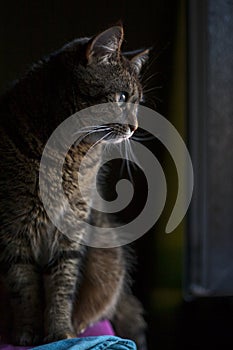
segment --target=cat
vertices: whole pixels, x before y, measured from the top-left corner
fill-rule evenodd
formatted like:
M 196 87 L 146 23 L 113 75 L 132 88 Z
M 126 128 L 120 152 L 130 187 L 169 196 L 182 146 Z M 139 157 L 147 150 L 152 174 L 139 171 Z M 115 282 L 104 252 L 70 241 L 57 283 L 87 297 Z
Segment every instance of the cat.
M 0 101 L 1 126 L 0 131 L 1 166 L 0 185 L 1 204 L 0 209 L 0 267 L 2 288 L 9 299 L 12 316 L 11 325 L 5 331 L 8 341 L 16 345 L 25 346 L 51 342 L 74 337 L 93 323 L 106 318 L 111 320 L 117 335 L 134 339 L 140 350 L 146 349 L 145 334 L 145 323 L 141 304 L 130 292 L 129 274 L 131 257 L 126 247 L 104 248 L 95 248 L 81 244 L 82 237 L 86 234 L 81 226 L 79 230 L 67 235 L 54 226 L 47 214 L 41 200 L 38 181 L 41 156 L 48 138 L 60 123 L 70 116 L 88 107 L 108 102 L 124 103 L 131 102 L 136 106 L 142 101 L 143 94 L 140 78 L 140 72 L 150 53 L 146 49 L 129 58 L 121 50 L 124 35 L 122 25 L 116 25 L 90 38 L 76 39 L 37 63 L 3 95 Z M 84 175 L 84 185 L 89 186 L 93 181 L 93 169 L 98 166 L 101 155 L 103 142 L 113 143 L 120 142 L 132 136 L 137 127 L 136 110 L 129 125 L 110 124 L 111 135 L 96 121 L 97 126 L 76 145 L 72 145 L 65 159 L 63 183 L 65 193 L 74 206 L 77 218 L 87 220 L 97 225 L 106 226 L 109 218 L 105 215 L 90 209 L 90 198 L 81 198 L 77 179 L 74 170 L 78 170 L 83 156 L 92 147 L 93 155 Z M 47 173 L 51 186 L 49 193 L 53 196 L 56 190 L 53 186 L 53 174 Z M 60 215 L 65 214 L 60 202 Z

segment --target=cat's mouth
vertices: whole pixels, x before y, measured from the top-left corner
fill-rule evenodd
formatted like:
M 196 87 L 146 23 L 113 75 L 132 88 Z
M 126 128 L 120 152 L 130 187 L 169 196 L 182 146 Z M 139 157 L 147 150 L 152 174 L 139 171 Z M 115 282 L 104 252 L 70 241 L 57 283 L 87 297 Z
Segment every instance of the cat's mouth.
M 84 135 L 80 138 L 85 139 L 86 143 L 87 142 L 91 144 L 108 143 L 119 143 L 125 140 L 130 138 L 134 133 L 134 132 L 137 128 L 138 127 L 132 125 L 126 124 L 122 124 L 114 123 L 116 124 L 111 124 L 103 125 L 96 127 L 91 127 L 86 133 L 84 130 Z
M 133 134 L 136 129 L 137 128 L 132 125 L 116 124 L 112 124 L 110 127 L 110 129 L 103 141 L 106 143 L 119 143 L 125 140 L 130 138 Z

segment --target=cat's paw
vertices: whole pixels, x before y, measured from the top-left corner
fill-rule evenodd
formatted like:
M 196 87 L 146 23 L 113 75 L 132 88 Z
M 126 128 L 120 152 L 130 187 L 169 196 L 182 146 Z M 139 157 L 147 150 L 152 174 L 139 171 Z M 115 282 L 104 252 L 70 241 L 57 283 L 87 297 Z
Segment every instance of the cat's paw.
M 73 319 L 73 326 L 76 333 L 76 334 L 80 335 L 80 334 L 84 333 L 87 328 L 92 326 L 95 322 L 89 322 L 91 321 L 87 322 L 86 320 L 75 319 L 74 321 Z
M 83 322 L 84 323 L 80 323 L 77 327 L 76 325 L 75 329 L 78 335 L 83 334 L 88 327 L 88 326 L 87 324 Z M 92 324 L 88 325 L 91 326 L 91 325 Z
M 61 340 L 68 339 L 76 338 L 77 336 L 76 334 L 68 330 L 69 331 L 56 331 L 48 334 L 44 339 L 44 343 L 49 343 Z
M 16 345 L 23 346 L 25 346 L 38 345 L 42 343 L 42 339 L 41 336 L 32 330 L 21 330 L 23 331 L 18 331 L 13 334 L 12 339 L 12 343 Z

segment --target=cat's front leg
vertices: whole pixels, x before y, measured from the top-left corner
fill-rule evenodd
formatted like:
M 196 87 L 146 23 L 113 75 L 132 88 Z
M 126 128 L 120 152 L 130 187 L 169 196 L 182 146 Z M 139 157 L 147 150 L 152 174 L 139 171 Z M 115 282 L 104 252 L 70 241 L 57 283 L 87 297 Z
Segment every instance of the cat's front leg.
M 49 269 L 45 276 L 44 282 L 46 298 L 45 323 L 45 332 L 46 336 L 44 340 L 47 343 L 64 339 L 73 338 L 77 336 L 74 331 L 72 324 L 72 313 L 78 275 L 79 268 L 81 261 L 81 253 L 79 252 L 82 248 L 74 249 L 62 251 L 58 254 L 60 255 Z
M 32 345 L 36 345 L 40 343 L 42 339 L 42 333 L 43 329 L 42 324 L 41 285 L 41 281 L 38 272 L 34 266 L 27 262 L 20 262 L 11 265 L 8 269 L 5 279 L 5 283 L 9 294 L 11 306 L 13 314 L 13 327 L 10 341 L 14 344 L 23 346 Z

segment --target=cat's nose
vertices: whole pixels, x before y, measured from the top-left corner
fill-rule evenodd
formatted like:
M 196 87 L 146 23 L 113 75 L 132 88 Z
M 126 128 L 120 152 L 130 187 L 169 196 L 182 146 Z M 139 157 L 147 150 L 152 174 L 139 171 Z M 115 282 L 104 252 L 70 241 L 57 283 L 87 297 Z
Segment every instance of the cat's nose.
M 128 126 L 131 132 L 137 131 L 136 130 L 138 126 L 139 125 L 135 125 L 129 124 Z

